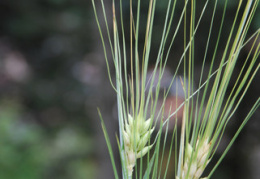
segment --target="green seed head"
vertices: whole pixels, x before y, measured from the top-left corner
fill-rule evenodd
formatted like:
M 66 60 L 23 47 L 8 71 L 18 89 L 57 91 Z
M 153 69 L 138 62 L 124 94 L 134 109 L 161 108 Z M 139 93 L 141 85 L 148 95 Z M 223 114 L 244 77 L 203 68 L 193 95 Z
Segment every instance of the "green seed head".
M 128 119 L 125 123 L 123 134 L 125 150 L 126 159 L 127 159 L 128 168 L 128 172 L 131 173 L 135 164 L 137 159 L 142 157 L 151 149 L 152 145 L 147 146 L 148 142 L 149 144 L 150 137 L 153 131 L 154 131 L 154 126 L 152 129 L 153 120 L 150 118 L 146 120 L 145 120 L 143 116 L 139 115 L 137 115 L 136 119 L 132 119 L 134 118 L 129 114 Z

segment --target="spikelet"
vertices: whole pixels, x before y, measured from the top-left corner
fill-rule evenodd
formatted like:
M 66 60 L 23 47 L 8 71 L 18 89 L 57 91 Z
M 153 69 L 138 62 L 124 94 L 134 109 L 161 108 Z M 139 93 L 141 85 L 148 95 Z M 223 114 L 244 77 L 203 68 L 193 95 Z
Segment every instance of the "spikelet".
M 126 160 L 127 164 L 128 176 L 131 176 L 137 159 L 142 157 L 151 149 L 152 145 L 147 146 L 147 144 L 154 129 L 154 128 L 155 127 L 151 128 L 153 122 L 151 118 L 145 120 L 142 116 L 138 115 L 136 119 L 132 119 L 134 118 L 129 114 L 128 117 L 128 121 L 125 122 L 125 125 L 123 133 L 125 152 Z
M 182 168 L 181 179 L 199 179 L 203 172 L 206 166 L 209 162 L 209 154 L 210 150 L 211 142 L 208 141 L 210 140 L 206 138 L 204 141 L 200 141 L 200 139 L 198 139 L 194 150 L 191 144 L 189 144 L 187 145 L 185 151 L 185 158 L 184 163 Z M 200 178 L 203 179 L 207 179 L 205 178 Z

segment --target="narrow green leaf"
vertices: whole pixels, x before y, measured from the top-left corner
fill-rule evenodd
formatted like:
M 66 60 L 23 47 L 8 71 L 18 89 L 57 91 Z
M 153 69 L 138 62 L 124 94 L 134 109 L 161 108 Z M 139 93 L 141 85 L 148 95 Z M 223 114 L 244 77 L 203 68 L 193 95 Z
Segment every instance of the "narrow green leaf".
M 111 147 L 110 139 L 109 139 L 107 131 L 102 117 L 101 113 L 99 109 L 98 110 L 97 108 L 98 112 L 101 122 L 102 128 L 106 142 L 108 149 L 112 165 L 114 173 L 116 179 L 119 179 L 117 171 L 114 157 L 113 152 L 112 145 Z

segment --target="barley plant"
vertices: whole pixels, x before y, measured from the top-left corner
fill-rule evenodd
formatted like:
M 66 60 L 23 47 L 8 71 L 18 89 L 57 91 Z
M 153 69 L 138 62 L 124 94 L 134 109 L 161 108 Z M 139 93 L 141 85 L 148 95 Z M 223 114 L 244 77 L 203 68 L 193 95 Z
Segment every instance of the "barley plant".
M 146 2 L 139 0 L 112 0 L 111 6 L 105 7 L 103 0 L 92 0 L 93 7 L 103 46 L 108 73 L 108 77 L 117 96 L 117 108 L 119 132 L 116 136 L 120 158 L 120 172 L 117 168 L 111 144 L 100 112 L 101 122 L 112 163 L 115 178 L 129 179 L 134 178 L 166 178 L 169 171 L 174 171 L 175 179 L 189 179 L 210 178 L 221 162 L 242 129 L 260 104 L 260 97 L 255 95 L 255 102 L 248 114 L 219 158 L 208 168 L 220 144 L 227 125 L 238 108 L 259 68 L 259 41 L 260 29 L 253 33 L 249 34 L 250 24 L 259 5 L 259 0 L 242 0 L 232 1 L 237 7 L 232 23 L 229 30 L 223 30 L 226 25 L 227 8 L 229 1 L 223 1 L 221 7 L 218 0 L 204 0 L 203 8 L 197 8 L 197 0 L 150 0 Z M 171 53 L 178 37 L 183 39 L 182 53 L 175 68 L 173 77 L 167 88 L 163 84 L 167 63 L 172 60 Z M 246 57 L 243 56 L 241 70 L 230 87 L 235 67 L 245 46 L 250 47 Z M 176 85 L 176 81 L 180 81 L 176 97 L 166 109 L 166 102 L 172 86 Z M 205 44 L 196 43 L 196 36 L 201 27 L 207 28 Z M 156 10 L 162 1 L 167 3 L 163 18 L 156 18 Z M 161 31 L 155 31 L 155 23 L 157 19 L 164 23 Z M 196 50 L 198 46 L 204 51 L 203 59 L 197 59 Z M 194 65 L 198 60 L 202 61 L 200 73 L 195 73 Z M 153 48 L 154 33 L 161 38 L 158 46 Z M 184 93 L 184 100 L 179 104 L 178 93 Z M 201 24 L 203 18 L 208 18 L 211 22 L 206 25 Z M 113 28 L 111 29 L 108 21 L 109 17 L 113 19 Z M 102 13 L 97 13 L 97 2 L 101 7 Z M 111 74 L 111 67 L 115 72 L 115 80 Z M 210 64 L 206 71 L 205 65 L 207 61 Z M 106 25 L 101 29 L 101 20 Z M 129 6 L 129 10 L 125 13 L 125 6 Z M 222 51 L 218 50 L 220 45 L 224 47 Z M 170 150 L 165 149 L 166 144 L 170 146 Z M 206 11 L 212 15 L 205 17 Z M 141 23 L 141 19 L 146 19 L 146 23 Z M 152 70 L 150 70 L 151 60 L 153 60 Z M 194 85 L 195 77 L 199 83 Z M 216 26 L 216 18 L 220 20 Z M 145 33 L 141 33 L 141 29 L 145 29 Z M 146 14 L 140 13 L 145 9 Z M 111 13 L 113 18 L 106 15 Z M 151 49 L 158 49 L 155 53 Z M 174 162 L 174 166 L 169 164 Z

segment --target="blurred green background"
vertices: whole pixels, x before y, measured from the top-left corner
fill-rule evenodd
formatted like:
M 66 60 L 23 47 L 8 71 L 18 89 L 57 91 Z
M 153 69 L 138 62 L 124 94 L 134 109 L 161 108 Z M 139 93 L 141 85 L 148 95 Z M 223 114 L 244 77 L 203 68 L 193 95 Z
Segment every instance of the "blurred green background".
M 115 149 L 116 145 L 115 136 L 117 129 L 115 106 L 115 95 L 109 83 L 101 43 L 90 0 L 0 0 L 0 147 L 0 179 L 76 179 L 113 178 L 112 169 L 97 113 L 97 107 L 100 107 Z M 216 173 L 215 178 L 260 178 L 260 174 L 257 168 L 260 161 L 260 140 L 259 124 L 260 114 L 258 110 L 241 135 Z M 237 127 L 250 108 L 260 91 L 259 84 L 260 79 L 259 72 L 249 92 L 234 118 L 240 122 L 232 122 L 224 139 L 229 140 Z M 256 30 L 260 25 L 259 7 L 250 33 Z M 198 42 L 205 42 L 205 34 L 209 29 L 201 28 L 198 33 Z M 165 0 L 160 3 L 157 11 L 159 19 L 164 16 Z M 175 45 L 171 57 L 181 55 L 182 45 Z M 235 12 L 236 7 L 231 2 L 228 8 L 230 14 Z M 175 69 L 176 60 L 169 60 L 169 68 Z M 197 48 L 197 55 L 203 59 L 203 49 Z M 158 20 L 155 25 L 156 30 L 162 27 L 162 21 Z M 155 47 L 161 37 L 155 34 Z M 109 10 L 111 6 L 111 1 L 104 1 Z M 232 19 L 227 16 L 226 23 L 231 25 Z M 199 62 L 195 68 L 199 70 L 201 65 Z M 207 24 L 210 19 L 203 19 Z M 123 8 L 128 9 L 127 2 Z M 197 7 L 202 8 L 201 3 Z M 178 7 L 177 12 L 182 11 Z M 240 67 L 238 63 L 237 72 Z

